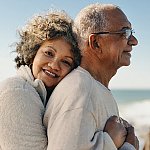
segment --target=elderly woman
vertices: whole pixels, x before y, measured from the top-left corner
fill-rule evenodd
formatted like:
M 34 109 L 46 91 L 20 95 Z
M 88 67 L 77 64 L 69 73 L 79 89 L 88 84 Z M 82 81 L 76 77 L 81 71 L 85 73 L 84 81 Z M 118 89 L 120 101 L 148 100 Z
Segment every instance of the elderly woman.
M 76 37 L 72 29 L 72 21 L 65 12 L 57 11 L 51 11 L 45 14 L 33 17 L 21 31 L 19 31 L 20 41 L 16 45 L 16 49 L 17 55 L 15 59 L 16 64 L 17 68 L 17 75 L 13 77 L 7 79 L 0 84 L 0 149 L 5 150 L 11 149 L 14 150 L 44 150 L 47 146 L 47 142 L 46 131 L 43 125 L 42 120 L 45 109 L 45 106 L 52 92 L 55 87 L 70 71 L 78 66 L 80 62 L 80 54 L 79 50 L 77 46 Z

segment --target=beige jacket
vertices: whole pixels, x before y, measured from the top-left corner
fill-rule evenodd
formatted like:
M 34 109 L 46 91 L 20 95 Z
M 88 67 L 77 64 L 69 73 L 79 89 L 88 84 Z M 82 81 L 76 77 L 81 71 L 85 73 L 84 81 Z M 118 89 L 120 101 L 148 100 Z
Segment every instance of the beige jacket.
M 117 105 L 110 91 L 106 88 L 99 82 L 94 79 L 87 71 L 80 67 L 78 67 L 60 82 L 60 83 L 55 89 L 47 105 L 46 111 L 44 117 L 44 123 L 47 128 L 48 140 L 48 150 L 117 150 L 112 140 L 108 134 L 103 131 L 104 126 L 108 118 L 112 115 L 119 115 Z M 134 150 L 134 147 L 128 144 L 122 150 Z
M 0 144 L 1 150 L 45 150 L 47 146 L 47 143 L 46 132 L 42 122 L 43 115 L 45 110 L 44 105 L 46 98 L 46 90 L 43 84 L 40 80 L 34 80 L 34 79 L 30 70 L 27 66 L 21 66 L 21 67 L 18 71 L 18 76 L 12 77 L 0 83 Z

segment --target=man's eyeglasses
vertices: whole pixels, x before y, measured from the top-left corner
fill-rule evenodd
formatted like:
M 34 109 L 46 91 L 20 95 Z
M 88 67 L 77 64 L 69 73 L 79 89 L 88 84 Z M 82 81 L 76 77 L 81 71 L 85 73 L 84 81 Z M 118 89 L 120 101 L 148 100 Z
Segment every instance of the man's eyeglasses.
M 128 41 L 129 39 L 133 33 L 135 33 L 133 29 L 123 29 L 119 31 L 109 32 L 105 32 L 91 33 L 94 34 L 123 34 Z

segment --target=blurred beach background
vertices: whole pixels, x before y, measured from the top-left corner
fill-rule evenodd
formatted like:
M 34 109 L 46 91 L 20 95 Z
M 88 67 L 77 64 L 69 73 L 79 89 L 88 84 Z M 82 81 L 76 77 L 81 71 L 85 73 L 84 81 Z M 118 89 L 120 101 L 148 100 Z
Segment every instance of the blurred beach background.
M 118 104 L 120 112 L 120 116 L 125 119 L 135 127 L 136 134 L 140 139 L 140 149 L 142 150 L 143 146 L 144 148 L 145 140 L 150 132 L 150 90 L 137 90 L 131 89 L 133 90 L 125 89 L 127 90 L 120 89 L 122 90 L 112 90 L 112 92 Z M 147 150 L 150 150 L 150 146 L 149 149 Z
M 144 143 L 144 138 L 150 129 L 150 59 L 149 61 L 150 53 L 149 43 L 150 41 L 150 1 L 148 0 L 137 1 L 137 0 L 128 1 L 124 0 L 77 0 L 73 1 L 67 0 L 5 0 L 1 1 L 0 10 L 0 21 L 1 19 L 0 28 L 0 81 L 10 76 L 14 75 L 16 71 L 15 68 L 14 57 L 15 57 L 14 53 L 11 53 L 15 48 L 10 46 L 17 41 L 18 37 L 16 31 L 26 24 L 29 19 L 36 14 L 42 13 L 46 11 L 51 8 L 58 9 L 62 9 L 66 11 L 74 19 L 76 15 L 80 10 L 80 9 L 92 3 L 97 3 L 95 2 L 104 3 L 112 3 L 118 5 L 125 13 L 132 24 L 132 27 L 135 31 L 135 35 L 140 43 L 137 46 L 133 48 L 131 60 L 131 65 L 128 67 L 122 67 L 112 79 L 110 83 L 110 87 L 117 102 L 120 110 L 120 115 L 134 125 L 136 130 L 137 135 L 139 135 L 140 139 L 140 150 L 142 150 Z

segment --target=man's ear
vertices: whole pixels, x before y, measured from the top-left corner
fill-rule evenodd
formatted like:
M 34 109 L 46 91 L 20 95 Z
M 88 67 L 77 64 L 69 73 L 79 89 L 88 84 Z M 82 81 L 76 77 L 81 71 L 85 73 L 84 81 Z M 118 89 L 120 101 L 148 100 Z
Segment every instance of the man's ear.
M 99 47 L 97 36 L 96 36 L 93 34 L 92 33 L 89 37 L 89 45 L 91 49 L 96 50 L 100 48 L 100 45 Z

